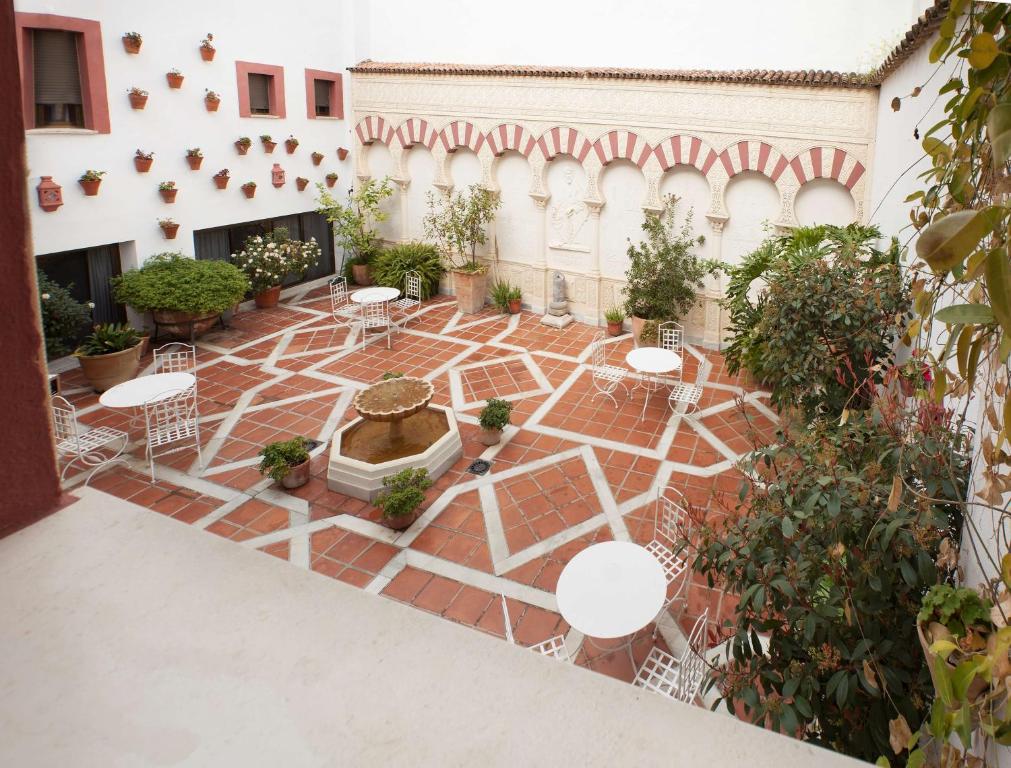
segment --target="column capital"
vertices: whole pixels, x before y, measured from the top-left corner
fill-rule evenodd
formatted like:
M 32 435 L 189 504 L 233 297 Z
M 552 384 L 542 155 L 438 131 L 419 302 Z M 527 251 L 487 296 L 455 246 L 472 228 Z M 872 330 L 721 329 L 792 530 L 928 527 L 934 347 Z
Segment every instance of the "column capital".
M 708 213 L 706 217 L 714 234 L 722 234 L 725 225 L 729 218 L 727 215 L 722 214 Z

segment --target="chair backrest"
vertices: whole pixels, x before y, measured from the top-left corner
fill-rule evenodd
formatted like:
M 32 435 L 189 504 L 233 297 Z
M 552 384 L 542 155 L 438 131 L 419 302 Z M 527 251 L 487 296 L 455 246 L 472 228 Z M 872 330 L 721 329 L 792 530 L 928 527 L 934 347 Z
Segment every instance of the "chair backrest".
M 683 493 L 671 486 L 658 490 L 655 525 L 655 535 L 673 548 L 678 540 L 683 537 L 687 539 L 690 535 L 693 522 L 690 513 L 690 505 Z
M 658 347 L 676 352 L 681 355 L 683 351 L 683 339 L 684 333 L 681 325 L 673 321 L 666 321 L 659 324 L 657 331 Z
M 335 315 L 339 309 L 345 308 L 349 301 L 348 296 L 346 277 L 338 277 L 330 280 L 329 285 L 331 299 L 332 311 Z
M 362 315 L 365 322 L 366 326 L 378 326 L 390 323 L 389 322 L 388 305 L 386 301 L 373 301 L 362 303 Z
M 54 430 L 57 442 L 72 441 L 76 449 L 78 441 L 78 432 L 75 407 L 66 399 L 58 394 L 51 397 L 51 406 L 53 418 Z
M 421 279 L 420 274 L 416 271 L 409 271 L 405 276 L 405 288 L 404 293 L 405 297 L 421 301 Z
M 601 332 L 594 337 L 591 343 L 592 365 L 594 370 L 606 366 L 605 334 Z
M 196 425 L 198 417 L 196 392 L 192 388 L 186 389 L 179 388 L 163 392 L 144 405 L 145 418 L 149 439 L 153 436 L 158 436 L 158 442 L 168 442 L 189 435 Z
M 708 617 L 708 607 L 696 621 L 688 637 L 688 643 L 679 661 L 679 673 L 674 696 L 685 703 L 692 703 L 698 693 L 705 676 L 707 665 L 705 659 L 705 654 L 708 649 L 707 637 Z
M 180 342 L 168 343 L 154 350 L 154 373 L 172 373 L 179 372 L 196 373 L 196 351 L 194 346 Z

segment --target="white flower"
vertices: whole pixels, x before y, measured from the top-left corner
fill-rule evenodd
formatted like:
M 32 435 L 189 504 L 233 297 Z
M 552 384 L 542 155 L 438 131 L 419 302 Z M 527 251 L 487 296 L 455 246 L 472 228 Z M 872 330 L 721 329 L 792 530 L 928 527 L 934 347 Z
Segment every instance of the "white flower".
M 44 293 L 40 296 L 43 300 L 47 300 L 50 298 L 50 294 L 46 293 Z
M 95 303 L 90 301 L 86 303 L 87 304 L 89 308 L 94 309 L 95 307 Z

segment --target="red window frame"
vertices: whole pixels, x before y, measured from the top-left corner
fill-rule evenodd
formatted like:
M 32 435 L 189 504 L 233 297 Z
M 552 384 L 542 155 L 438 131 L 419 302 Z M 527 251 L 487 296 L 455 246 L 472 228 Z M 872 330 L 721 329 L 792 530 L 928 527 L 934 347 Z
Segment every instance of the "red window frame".
M 286 117 L 284 82 L 284 68 L 280 66 L 242 61 L 236 61 L 237 92 L 240 117 L 266 117 L 271 116 L 281 118 Z M 249 81 L 247 77 L 251 74 L 262 74 L 271 77 L 268 97 L 271 110 L 270 115 L 254 114 L 250 110 Z
M 305 69 L 305 79 L 307 114 L 308 119 L 344 119 L 342 77 L 341 73 L 314 69 Z M 331 116 L 316 116 L 315 90 L 314 83 L 317 79 L 331 82 L 330 94 Z

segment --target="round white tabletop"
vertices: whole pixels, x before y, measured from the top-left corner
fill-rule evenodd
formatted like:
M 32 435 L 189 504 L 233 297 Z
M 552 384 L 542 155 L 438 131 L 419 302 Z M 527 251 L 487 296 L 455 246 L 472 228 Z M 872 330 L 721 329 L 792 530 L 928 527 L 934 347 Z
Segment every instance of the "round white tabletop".
M 400 294 L 399 289 L 388 287 L 375 286 L 361 289 L 354 292 L 350 295 L 351 301 L 361 304 L 370 302 L 391 301 L 397 299 Z
M 656 374 L 667 373 L 679 369 L 682 363 L 681 357 L 673 351 L 657 347 L 639 347 L 627 353 L 626 361 L 629 366 L 639 373 Z
M 111 408 L 127 408 L 140 407 L 147 403 L 159 400 L 179 390 L 187 390 L 195 384 L 196 378 L 193 374 L 182 372 L 174 372 L 141 376 L 113 386 L 100 396 L 99 401 L 102 405 Z
M 556 595 L 559 612 L 570 625 L 589 637 L 605 639 L 627 636 L 646 626 L 655 619 L 666 599 L 667 585 L 662 565 L 644 548 L 631 542 L 612 541 L 593 545 L 578 553 L 564 568 L 557 583 Z

